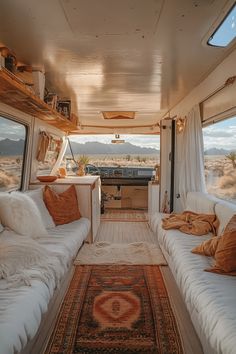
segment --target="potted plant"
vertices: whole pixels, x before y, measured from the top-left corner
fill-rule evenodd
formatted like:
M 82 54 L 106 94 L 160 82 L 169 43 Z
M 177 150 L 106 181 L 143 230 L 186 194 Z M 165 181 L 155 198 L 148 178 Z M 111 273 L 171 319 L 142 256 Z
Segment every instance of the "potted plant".
M 80 176 L 84 176 L 85 174 L 85 167 L 89 162 L 89 157 L 85 155 L 81 155 L 78 161 L 78 170 L 77 175 Z

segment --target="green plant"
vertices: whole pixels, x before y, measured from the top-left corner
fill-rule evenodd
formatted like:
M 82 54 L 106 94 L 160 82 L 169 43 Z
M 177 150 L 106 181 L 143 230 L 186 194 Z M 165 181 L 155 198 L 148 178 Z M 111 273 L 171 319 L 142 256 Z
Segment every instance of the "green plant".
M 227 155 L 225 155 L 227 159 L 229 159 L 232 163 L 233 168 L 235 169 L 236 167 L 236 152 L 231 152 Z
M 90 161 L 89 156 L 85 155 L 81 155 L 78 161 L 79 164 L 82 165 L 87 165 L 89 162 Z

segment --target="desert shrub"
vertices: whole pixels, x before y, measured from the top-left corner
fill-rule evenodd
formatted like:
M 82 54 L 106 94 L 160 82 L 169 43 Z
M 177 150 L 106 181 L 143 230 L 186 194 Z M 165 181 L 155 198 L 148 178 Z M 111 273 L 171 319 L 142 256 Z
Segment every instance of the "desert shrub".
M 226 189 L 230 188 L 234 186 L 236 186 L 236 176 L 234 175 L 226 175 L 222 177 L 219 180 L 219 188 Z

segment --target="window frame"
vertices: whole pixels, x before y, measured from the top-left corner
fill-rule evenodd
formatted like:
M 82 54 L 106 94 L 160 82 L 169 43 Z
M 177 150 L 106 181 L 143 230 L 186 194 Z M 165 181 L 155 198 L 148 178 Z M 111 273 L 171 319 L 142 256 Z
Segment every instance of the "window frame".
M 235 36 L 227 45 L 217 45 L 209 43 L 209 42 L 214 36 L 219 29 L 227 18 L 233 9 L 236 8 L 236 2 L 234 2 L 234 3 L 229 9 L 219 23 L 210 36 L 208 37 L 207 42 L 207 46 L 215 48 L 227 48 L 233 45 L 234 42 L 235 44 L 236 38 Z
M 27 159 L 29 142 L 30 130 L 30 124 L 27 122 L 21 119 L 6 113 L 0 111 L 0 118 L 6 119 L 24 126 L 25 128 L 25 140 L 23 153 L 22 166 L 21 176 L 20 183 L 18 188 L 14 188 L 6 190 L 5 192 L 10 192 L 15 190 L 18 191 L 22 191 L 24 186 L 24 182 L 26 175 Z

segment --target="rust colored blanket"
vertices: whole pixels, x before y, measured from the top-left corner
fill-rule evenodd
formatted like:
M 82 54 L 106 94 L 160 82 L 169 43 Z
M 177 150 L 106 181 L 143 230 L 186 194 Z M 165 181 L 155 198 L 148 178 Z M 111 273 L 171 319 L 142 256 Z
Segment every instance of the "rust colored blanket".
M 180 335 L 174 314 L 171 305 L 160 268 L 156 266 L 103 266 L 77 266 L 72 280 L 61 308 L 54 331 L 48 344 L 45 354 L 73 354 L 77 353 L 90 354 L 132 354 L 136 353 L 143 354 L 180 354 L 184 352 Z
M 171 214 L 169 217 L 162 219 L 162 226 L 165 230 L 174 229 L 179 229 L 181 232 L 194 235 L 199 236 L 207 234 L 211 232 L 215 235 L 217 234 L 217 230 L 219 225 L 219 222 L 215 214 L 200 214 L 189 211 L 186 211 L 181 214 Z

